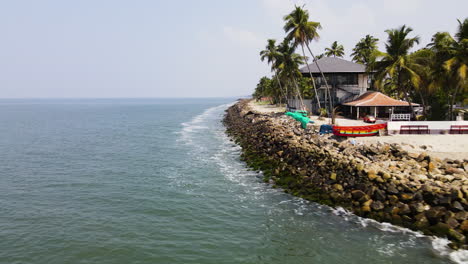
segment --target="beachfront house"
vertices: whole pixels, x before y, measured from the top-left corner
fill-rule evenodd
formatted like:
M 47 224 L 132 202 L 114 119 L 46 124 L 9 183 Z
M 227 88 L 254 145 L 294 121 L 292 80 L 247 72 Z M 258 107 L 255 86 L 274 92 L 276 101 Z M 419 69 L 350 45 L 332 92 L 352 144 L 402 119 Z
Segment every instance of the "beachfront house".
M 370 86 L 370 79 L 364 65 L 345 60 L 340 58 L 330 57 L 325 57 L 318 60 L 317 62 L 327 81 L 330 88 L 330 93 L 333 101 L 333 105 L 339 105 L 354 100 L 368 90 Z M 302 67 L 300 70 L 303 76 L 310 77 L 309 68 L 314 78 L 317 86 L 317 91 L 322 107 L 325 106 L 328 101 L 328 93 L 326 93 L 326 89 L 325 82 L 316 63 L 314 62 L 306 66 Z M 314 99 L 312 102 L 310 107 L 315 113 L 318 109 Z

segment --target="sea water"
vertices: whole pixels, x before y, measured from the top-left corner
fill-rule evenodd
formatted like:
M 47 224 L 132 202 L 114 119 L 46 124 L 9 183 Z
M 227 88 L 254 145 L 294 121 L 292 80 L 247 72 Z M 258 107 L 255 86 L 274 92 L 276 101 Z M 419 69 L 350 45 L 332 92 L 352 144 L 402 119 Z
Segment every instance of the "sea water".
M 262 174 L 250 171 L 239 158 L 242 149 L 227 137 L 221 121 L 227 107 L 234 103 L 234 99 L 27 99 L 21 100 L 0 100 L 0 263 L 283 263 L 467 263 L 468 259 L 467 251 L 450 251 L 446 245 L 448 240 L 431 238 L 409 230 L 357 217 L 341 208 L 331 208 L 291 196 L 262 182 Z

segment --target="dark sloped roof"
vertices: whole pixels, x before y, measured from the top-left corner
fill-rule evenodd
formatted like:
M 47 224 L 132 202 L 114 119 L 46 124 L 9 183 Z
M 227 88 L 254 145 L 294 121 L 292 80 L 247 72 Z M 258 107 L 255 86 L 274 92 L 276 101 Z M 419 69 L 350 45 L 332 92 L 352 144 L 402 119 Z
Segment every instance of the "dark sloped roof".
M 317 61 L 323 73 L 362 73 L 366 72 L 365 69 L 365 65 L 359 64 L 339 58 L 331 57 L 323 57 Z M 309 64 L 310 69 L 312 73 L 320 73 L 315 62 Z M 307 66 L 306 65 L 299 70 L 303 73 L 309 73 Z

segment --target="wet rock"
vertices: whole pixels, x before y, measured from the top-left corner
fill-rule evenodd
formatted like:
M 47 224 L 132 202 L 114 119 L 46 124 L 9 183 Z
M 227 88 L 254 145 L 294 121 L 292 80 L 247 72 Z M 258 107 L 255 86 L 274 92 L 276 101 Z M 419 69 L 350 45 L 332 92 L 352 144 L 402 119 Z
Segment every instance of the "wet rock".
M 373 201 L 371 205 L 371 209 L 375 211 L 379 211 L 383 209 L 384 208 L 384 204 L 380 201 Z
M 416 222 L 414 224 L 415 227 L 419 229 L 423 230 L 429 227 L 430 225 L 430 224 L 427 218 L 422 213 L 421 217 L 416 218 Z
M 367 195 L 362 191 L 360 190 L 353 190 L 351 193 L 354 200 L 359 200 L 363 197 Z
M 401 200 L 405 201 L 412 200 L 414 196 L 413 194 L 409 193 L 402 193 L 400 196 Z
M 449 229 L 448 232 L 448 237 L 461 243 L 465 242 L 465 236 L 458 232 L 453 229 Z
M 374 191 L 374 195 L 373 196 L 376 200 L 380 201 L 384 201 L 386 200 L 386 196 L 384 192 L 379 189 L 378 189 Z
M 373 181 L 374 180 L 378 177 L 375 171 L 373 170 L 369 170 L 367 173 L 367 175 L 369 179 L 369 180 Z
M 429 229 L 435 234 L 441 236 L 446 236 L 449 232 L 450 228 L 447 224 L 440 222 L 439 222 L 434 225 L 432 225 Z
M 456 211 L 464 211 L 464 208 L 460 202 L 456 201 L 452 203 L 452 208 Z
M 461 224 L 460 227 L 460 231 L 461 229 L 464 233 L 468 233 L 468 220 L 464 220 Z
M 405 215 L 410 213 L 411 211 L 410 207 L 406 204 L 400 202 L 397 206 L 398 206 L 399 212 L 397 212 L 401 215 Z
M 460 211 L 462 212 L 458 212 L 455 214 L 455 218 L 460 221 L 463 221 L 468 219 L 468 212 L 466 211 Z
M 425 214 L 430 223 L 435 224 L 441 221 L 441 220 L 445 213 L 446 209 L 443 207 L 437 206 L 439 207 L 433 207 L 426 211 L 425 210 Z
M 452 218 L 448 218 L 448 221 L 447 219 L 446 223 L 449 227 L 455 229 L 453 228 L 457 228 L 460 225 L 458 221 L 454 218 L 450 217 Z
M 340 184 L 334 184 L 333 187 L 336 191 L 342 192 L 344 190 L 342 185 Z
M 425 207 L 423 203 L 415 202 L 417 203 L 411 203 L 410 206 L 411 211 L 415 214 L 421 213 L 425 211 Z
M 395 185 L 393 184 L 389 184 L 387 188 L 387 192 L 390 194 L 398 194 L 399 192 Z

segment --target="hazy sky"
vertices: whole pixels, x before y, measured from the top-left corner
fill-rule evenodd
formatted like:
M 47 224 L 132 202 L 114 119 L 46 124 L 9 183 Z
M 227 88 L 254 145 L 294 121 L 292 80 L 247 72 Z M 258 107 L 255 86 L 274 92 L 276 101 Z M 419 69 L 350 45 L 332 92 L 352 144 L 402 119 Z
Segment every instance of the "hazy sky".
M 311 15 L 311 20 L 322 22 L 321 39 L 311 45 L 314 52 L 320 53 L 335 40 L 344 45 L 347 55 L 361 37 L 370 34 L 380 38 L 382 47 L 386 37 L 384 30 L 406 24 L 413 27 L 415 33 L 421 37 L 421 46 L 425 46 L 436 31 L 456 32 L 457 18 L 464 19 L 468 14 L 468 1 L 464 0 L 352 0 L 306 0 L 302 1 L 280 0 L 181 0 L 177 1 L 143 0 L 0 0 L 0 98 L 27 97 L 201 97 L 250 95 L 260 77 L 269 73 L 269 67 L 260 61 L 258 53 L 265 46 L 267 38 L 275 38 L 281 41 L 284 36 L 282 17 L 293 8 L 294 4 L 305 4 Z

